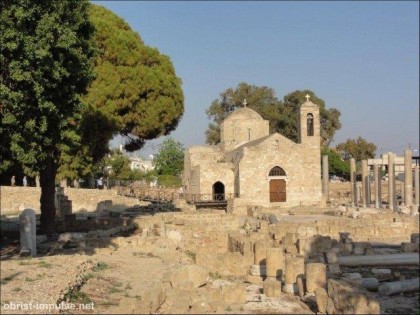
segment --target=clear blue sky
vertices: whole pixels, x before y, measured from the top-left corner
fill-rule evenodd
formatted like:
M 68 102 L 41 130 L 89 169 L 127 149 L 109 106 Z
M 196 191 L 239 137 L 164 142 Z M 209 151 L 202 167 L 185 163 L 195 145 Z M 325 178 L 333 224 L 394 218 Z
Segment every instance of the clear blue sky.
M 336 134 L 333 145 L 351 138 L 361 136 L 377 145 L 377 153 L 392 151 L 400 154 L 411 143 L 412 148 L 419 149 L 419 2 L 354 2 L 284 2 L 266 1 L 176 2 L 94 1 L 122 17 L 138 33 L 147 45 L 158 48 L 161 53 L 170 56 L 178 76 L 182 79 L 185 102 L 185 113 L 177 129 L 170 135 L 187 146 L 201 144 L 205 141 L 204 133 L 209 122 L 205 113 L 206 108 L 227 88 L 236 86 L 241 82 L 274 88 L 279 98 L 297 89 L 309 89 L 325 100 L 327 107 L 334 107 L 340 110 L 342 127 Z M 147 155 L 155 150 L 161 138 L 148 144 L 142 151 L 142 155 Z

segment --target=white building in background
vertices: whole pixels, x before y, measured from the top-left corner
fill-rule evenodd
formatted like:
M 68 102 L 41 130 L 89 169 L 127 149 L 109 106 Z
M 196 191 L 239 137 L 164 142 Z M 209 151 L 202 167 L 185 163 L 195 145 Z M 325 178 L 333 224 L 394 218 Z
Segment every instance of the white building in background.
M 155 168 L 152 162 L 154 157 L 153 155 L 149 155 L 149 160 L 142 159 L 141 157 L 130 157 L 124 149 L 122 144 L 121 143 L 119 149 L 121 153 L 129 157 L 130 161 L 130 168 L 131 170 L 135 170 L 137 169 L 143 172 L 146 172 L 151 171 Z
M 143 160 L 142 158 L 138 157 L 130 157 L 130 169 L 133 170 L 137 169 L 143 172 L 145 172 L 152 171 L 154 168 L 154 164 L 153 166 L 152 160 Z

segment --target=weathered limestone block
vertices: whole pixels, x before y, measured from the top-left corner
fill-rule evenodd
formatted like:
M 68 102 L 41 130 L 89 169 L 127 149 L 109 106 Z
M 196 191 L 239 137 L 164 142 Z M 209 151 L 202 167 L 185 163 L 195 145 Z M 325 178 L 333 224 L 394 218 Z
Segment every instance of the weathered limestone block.
M 259 240 L 255 242 L 254 247 L 254 264 L 259 265 L 266 265 L 266 257 L 267 247 L 269 246 L 269 242 L 266 240 Z
M 275 279 L 277 278 L 270 278 L 268 277 L 264 282 L 263 287 L 263 291 L 266 297 L 280 297 L 281 295 L 281 282 L 277 280 Z
M 306 266 L 305 274 L 307 291 L 310 293 L 314 292 L 316 288 L 326 288 L 326 268 L 325 264 L 319 263 L 307 263 Z
M 301 255 L 306 255 L 310 253 L 311 252 L 312 244 L 312 239 L 310 238 L 299 238 L 297 243 L 298 245 L 298 253 Z
M 340 267 L 338 263 L 331 263 L 333 264 L 328 264 L 328 270 L 331 275 L 336 275 L 341 273 L 341 271 Z
M 333 300 L 329 297 L 327 301 L 326 312 L 328 314 L 337 314 L 337 312 L 335 308 Z
M 172 288 L 176 288 L 191 289 L 197 288 L 206 284 L 208 280 L 208 272 L 205 268 L 195 265 L 182 265 L 173 270 L 166 272 L 163 276 L 162 281 L 171 283 Z
M 376 307 L 378 306 L 377 301 L 368 297 L 366 290 L 361 287 L 356 285 L 348 280 L 343 280 L 329 279 L 328 282 L 328 290 L 327 288 L 328 295 L 331 299 L 334 305 L 333 313 L 356 314 L 369 314 L 377 311 Z M 328 308 L 327 304 L 327 313 L 330 314 Z
M 296 283 L 297 278 L 300 277 L 304 277 L 305 275 L 305 257 L 300 255 L 296 256 L 295 255 L 293 261 L 294 277 L 294 283 Z
M 241 304 L 246 302 L 246 288 L 245 284 L 239 283 L 229 283 L 231 284 L 223 285 L 221 288 L 221 296 L 225 304 Z
M 279 277 L 281 276 L 284 269 L 284 257 L 283 248 L 281 247 L 279 248 L 267 248 L 266 255 L 266 264 L 267 276 L 270 277 Z
M 264 265 L 251 265 L 250 267 L 249 274 L 255 276 L 266 276 L 266 266 Z
M 326 253 L 326 259 L 329 264 L 337 263 L 338 261 L 337 255 L 335 251 L 330 251 Z
M 287 284 L 291 284 L 295 283 L 296 280 L 294 270 L 293 256 L 289 255 L 286 255 L 285 258 L 285 273 L 284 277 L 286 285 Z
M 305 276 L 299 276 L 297 279 L 297 284 L 299 297 L 302 299 L 304 298 L 306 291 L 306 281 L 304 277 Z
M 256 285 L 261 286 L 263 286 L 263 281 L 264 283 L 265 276 L 261 276 L 247 275 L 246 278 L 246 282 Z
M 323 313 L 325 313 L 327 308 L 328 299 L 328 295 L 326 289 L 322 288 L 318 288 L 315 290 L 316 304 L 317 302 L 318 312 Z

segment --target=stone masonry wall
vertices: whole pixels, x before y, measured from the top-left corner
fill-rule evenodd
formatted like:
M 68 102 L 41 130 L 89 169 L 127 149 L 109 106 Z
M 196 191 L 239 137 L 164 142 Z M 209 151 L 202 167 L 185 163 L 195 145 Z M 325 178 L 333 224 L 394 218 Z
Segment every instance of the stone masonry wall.
M 98 203 L 104 200 L 112 200 L 114 205 L 119 205 L 128 207 L 140 203 L 136 198 L 131 198 L 117 195 L 117 189 L 105 190 L 92 189 L 70 188 L 65 188 L 64 192 L 72 202 L 73 212 L 76 212 L 82 210 L 95 211 Z M 41 189 L 38 187 L 22 187 L 0 186 L 1 202 L 1 215 L 10 214 L 19 214 L 19 207 L 33 208 L 38 213 L 40 213 L 40 201 Z
M 345 232 L 349 233 L 349 237 L 356 241 L 385 242 L 395 243 L 405 241 L 410 241 L 411 234 L 419 232 L 419 224 L 418 217 L 390 213 L 378 215 L 372 214 L 362 214 L 358 219 L 342 218 L 342 217 L 330 220 L 322 220 L 309 222 L 299 223 L 281 221 L 271 230 L 275 239 L 280 240 L 285 236 L 287 232 L 298 233 L 298 237 L 310 237 L 316 235 L 329 236 L 334 239 L 339 239 L 339 234 Z

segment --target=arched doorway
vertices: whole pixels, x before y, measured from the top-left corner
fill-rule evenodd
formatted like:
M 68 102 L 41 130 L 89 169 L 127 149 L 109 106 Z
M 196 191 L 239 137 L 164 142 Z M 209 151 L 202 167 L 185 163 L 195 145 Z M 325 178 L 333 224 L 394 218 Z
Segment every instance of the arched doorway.
M 269 177 L 271 177 L 269 183 L 270 202 L 286 202 L 286 182 L 285 180 L 286 174 L 285 172 L 281 167 L 277 166 L 271 169 L 269 173 Z
M 213 184 L 213 190 L 212 188 L 213 194 L 213 200 L 225 200 L 225 188 L 224 184 L 219 181 Z

